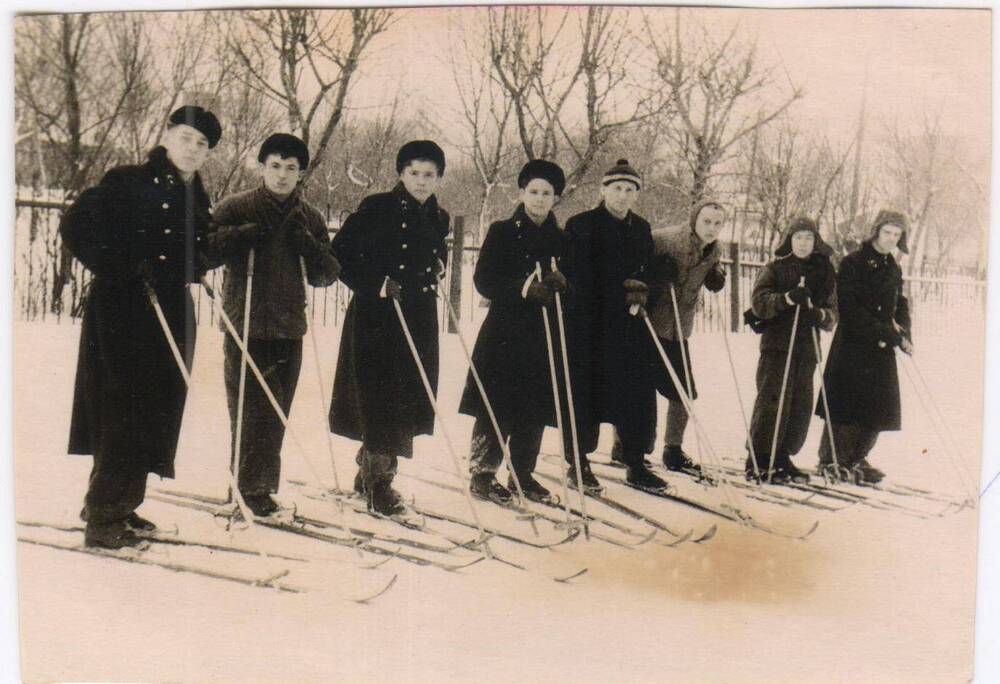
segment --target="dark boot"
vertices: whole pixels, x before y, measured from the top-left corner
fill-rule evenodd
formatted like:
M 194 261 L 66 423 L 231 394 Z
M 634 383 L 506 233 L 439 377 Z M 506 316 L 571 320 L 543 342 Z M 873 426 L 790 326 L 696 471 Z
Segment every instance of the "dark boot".
M 702 477 L 702 470 L 700 466 L 692 461 L 679 445 L 669 445 L 664 447 L 663 458 L 664 465 L 668 470 L 685 474 L 698 478 Z
M 622 467 L 627 467 L 622 442 L 616 437 L 611 454 L 611 464 Z M 645 458 L 643 458 L 644 465 L 648 468 L 652 467 L 652 462 Z
M 798 484 L 808 484 L 810 481 L 810 475 L 796 466 L 795 465 L 790 458 L 786 456 L 783 465 L 783 469 L 788 475 L 791 482 Z
M 157 527 L 154 523 L 140 516 L 136 513 L 132 511 L 125 519 L 125 523 L 127 527 L 136 532 L 152 533 L 156 531 Z
M 143 548 L 149 542 L 145 542 L 132 531 L 123 520 L 116 521 L 99 523 L 88 522 L 85 529 L 85 546 L 93 548 L 101 548 L 115 550 L 125 548 Z
M 391 486 L 396 470 L 396 459 L 393 455 L 377 454 L 365 450 L 362 457 L 362 473 L 363 485 L 368 501 L 368 511 L 386 516 L 400 515 L 406 510 L 401 497 Z
M 641 490 L 653 493 L 662 493 L 667 491 L 668 487 L 666 482 L 644 466 L 639 465 L 628 468 L 627 481 L 630 486 Z
M 470 492 L 474 497 L 485 501 L 489 501 L 501 505 L 505 505 L 510 503 L 512 499 L 511 492 L 503 487 L 496 478 L 495 473 L 489 472 L 473 473 L 470 484 Z
M 280 508 L 276 501 L 268 494 L 261 495 L 244 495 L 243 499 L 256 517 L 267 517 L 277 512 Z
M 582 461 L 580 474 L 585 493 L 598 493 L 603 492 L 604 488 L 593 474 L 588 461 Z M 569 487 L 576 489 L 578 485 L 575 465 L 570 464 L 567 474 Z
M 861 484 L 874 485 L 880 483 L 885 477 L 885 473 L 874 467 L 864 457 L 853 468 L 855 475 L 856 483 Z
M 544 504 L 551 505 L 556 504 L 557 501 L 550 491 L 533 478 L 532 474 L 522 474 L 518 476 L 518 482 L 521 486 L 524 495 L 528 500 Z M 516 491 L 516 486 L 512 477 L 508 480 L 508 489 L 511 491 Z

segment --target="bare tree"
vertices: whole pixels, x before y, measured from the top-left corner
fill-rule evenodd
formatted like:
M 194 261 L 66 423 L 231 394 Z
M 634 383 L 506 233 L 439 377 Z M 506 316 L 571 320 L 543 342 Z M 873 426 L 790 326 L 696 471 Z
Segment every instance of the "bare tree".
M 704 27 L 682 33 L 681 12 L 677 10 L 672 28 L 657 25 L 652 16 L 644 16 L 648 43 L 656 58 L 655 74 L 676 114 L 662 119 L 669 143 L 677 156 L 686 163 L 691 179 L 690 197 L 693 204 L 704 196 L 718 164 L 734 151 L 737 143 L 751 133 L 780 117 L 804 93 L 796 86 L 771 107 L 760 101 L 760 96 L 774 84 L 772 76 L 773 68 L 759 66 L 756 45 L 743 46 L 738 41 L 738 27 L 733 28 L 721 42 L 716 42 Z
M 300 136 L 312 150 L 311 168 L 322 162 L 330 142 L 344 115 L 347 97 L 364 53 L 374 38 L 388 29 L 393 17 L 393 11 L 381 8 L 358 8 L 349 10 L 328 10 L 292 9 L 247 11 L 240 16 L 239 28 L 229 32 L 228 46 L 241 64 L 248 84 L 282 107 L 291 130 Z

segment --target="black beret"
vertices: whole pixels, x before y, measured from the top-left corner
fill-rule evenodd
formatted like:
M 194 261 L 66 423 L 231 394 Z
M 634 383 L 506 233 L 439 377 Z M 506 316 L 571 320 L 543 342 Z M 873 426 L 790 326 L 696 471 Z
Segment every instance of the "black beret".
M 428 160 L 436 164 L 439 175 L 443 175 L 445 168 L 445 156 L 443 151 L 435 142 L 428 140 L 414 140 L 404 144 L 398 151 L 396 165 L 397 174 L 402 173 L 403 169 L 412 161 L 421 159 Z
M 258 161 L 262 163 L 272 154 L 278 154 L 282 159 L 297 158 L 301 170 L 308 168 L 310 157 L 309 152 L 305 143 L 299 137 L 286 133 L 275 133 L 268 137 L 261 145 L 258 156 Z
M 216 116 L 211 112 L 199 106 L 188 105 L 177 108 L 170 116 L 168 122 L 171 126 L 184 124 L 199 131 L 207 138 L 210 148 L 214 148 L 221 138 L 222 134 L 222 128 Z
M 522 168 L 518 176 L 518 189 L 524 189 L 530 181 L 536 178 L 543 179 L 551 184 L 556 195 L 561 196 L 565 186 L 565 176 L 563 170 L 556 164 L 550 161 L 541 159 L 535 159 L 527 162 Z

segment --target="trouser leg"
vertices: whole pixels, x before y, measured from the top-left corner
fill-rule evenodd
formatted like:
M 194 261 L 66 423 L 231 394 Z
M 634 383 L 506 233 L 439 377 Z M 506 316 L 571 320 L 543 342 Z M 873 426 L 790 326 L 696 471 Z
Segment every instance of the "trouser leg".
M 513 468 L 519 479 L 529 476 L 534 472 L 545 426 L 539 425 L 527 424 L 511 430 L 510 451 Z
M 478 474 L 489 473 L 495 474 L 501 464 L 503 456 L 502 450 L 490 420 L 487 416 L 477 416 L 475 420 L 472 433 L 470 453 L 470 473 L 474 475 Z
M 138 467 L 128 458 L 118 458 L 103 454 L 95 454 L 85 499 L 85 516 L 89 524 L 99 524 L 122 520 L 135 510 L 143 502 L 148 472 L 145 467 Z
M 813 376 L 815 372 L 815 361 L 812 356 L 796 356 L 793 360 L 789 381 L 790 396 L 786 407 L 787 415 L 780 447 L 783 454 L 790 457 L 799 453 L 805 441 L 811 419 L 813 402 Z
M 682 445 L 684 436 L 688 422 L 689 416 L 682 402 L 677 400 L 670 400 L 668 403 L 668 409 L 666 415 L 665 447 L 675 446 L 679 447 Z

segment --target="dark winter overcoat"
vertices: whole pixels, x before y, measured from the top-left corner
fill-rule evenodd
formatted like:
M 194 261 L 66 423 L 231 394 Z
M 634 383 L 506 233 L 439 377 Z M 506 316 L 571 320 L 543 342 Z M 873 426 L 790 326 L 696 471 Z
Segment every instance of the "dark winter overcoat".
M 63 216 L 60 231 L 67 249 L 94 274 L 83 315 L 69 446 L 69 453 L 133 458 L 150 472 L 172 478 L 174 457 L 186 396 L 185 382 L 145 291 L 143 270 L 149 275 L 171 331 L 189 368 L 194 349 L 196 327 L 187 283 L 198 282 L 208 264 L 202 249 L 210 218 L 210 201 L 197 175 L 186 185 L 161 146 L 152 151 L 146 164 L 111 168 L 98 185 L 83 192 Z
M 540 263 L 543 274 L 550 272 L 552 257 L 561 263 L 567 251 L 567 239 L 552 213 L 541 226 L 535 225 L 520 204 L 511 218 L 492 224 L 481 247 L 474 275 L 474 283 L 478 292 L 491 301 L 489 311 L 479 331 L 472 357 L 492 407 L 505 432 L 515 425 L 556 425 L 544 321 L 540 305 L 523 297 L 526 282 Z M 470 370 L 460 405 L 459 412 L 473 416 L 487 416 L 480 392 Z M 550 305 L 549 316 L 554 352 L 559 348 L 555 306 Z M 556 354 L 557 364 L 561 364 L 561 355 Z
M 805 278 L 805 284 L 812 293 L 811 299 L 813 306 L 826 311 L 822 329 L 829 331 L 836 325 L 836 272 L 828 257 L 815 252 L 804 260 L 790 254 L 776 259 L 765 266 L 758 277 L 751 296 L 754 315 L 766 321 L 760 344 L 761 351 L 787 352 L 791 339 L 791 332 L 795 319 L 795 306 L 787 303 L 785 294 L 798 286 L 801 278 Z M 795 355 L 815 358 L 816 353 L 810 329 L 801 319 L 796 331 L 794 350 Z
M 570 354 L 575 404 L 579 419 L 617 424 L 632 423 L 635 416 L 655 416 L 655 389 L 651 370 L 654 350 L 642 317 L 630 315 L 625 300 L 624 280 L 633 279 L 648 284 L 647 268 L 654 251 L 649 222 L 631 212 L 622 221 L 611 215 L 602 202 L 598 207 L 574 216 L 567 221 L 566 228 L 570 241 L 569 278 L 574 291 L 570 301 Z M 649 433 L 655 431 L 655 423 L 647 419 Z
M 879 253 L 866 241 L 861 248 L 845 257 L 841 263 L 837 279 L 837 296 L 840 321 L 833 340 L 824 376 L 832 417 L 835 423 L 857 424 L 878 431 L 893 431 L 901 428 L 900 396 L 895 350 L 904 336 L 909 339 L 911 326 L 908 302 L 902 291 L 902 272 L 892 255 Z M 816 416 L 826 416 L 821 400 L 817 405 Z M 903 335 L 897 334 L 893 328 L 893 320 L 905 330 Z
M 401 307 L 431 385 L 436 391 L 439 363 L 438 319 L 436 300 L 437 274 L 447 255 L 445 241 L 449 228 L 449 214 L 438 206 L 434 195 L 421 205 L 399 184 L 390 192 L 365 197 L 357 211 L 350 215 L 332 242 L 334 254 L 342 265 L 341 280 L 354 291 L 345 316 L 329 418 L 331 431 L 352 439 L 369 441 L 387 436 L 402 438 L 433 433 L 434 415 L 391 298 L 379 297 L 386 277 L 397 281 L 402 287 Z

